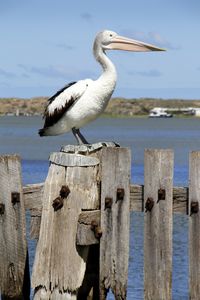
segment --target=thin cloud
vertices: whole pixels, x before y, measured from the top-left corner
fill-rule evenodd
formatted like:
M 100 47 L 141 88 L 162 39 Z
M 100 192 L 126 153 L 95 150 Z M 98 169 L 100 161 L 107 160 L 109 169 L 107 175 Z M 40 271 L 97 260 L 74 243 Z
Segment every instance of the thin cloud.
M 17 77 L 15 76 L 17 75 L 12 72 L 7 71 L 1 68 L 0 69 L 0 76 L 7 78 L 12 78 Z
M 80 15 L 82 19 L 88 22 L 91 22 L 93 18 L 91 14 L 86 12 L 84 13 L 83 13 Z
M 162 73 L 159 71 L 155 69 L 150 69 L 152 70 L 145 71 L 141 71 L 129 72 L 129 75 L 137 75 L 147 77 L 158 77 L 162 76 Z
M 11 86 L 6 82 L 0 82 L 0 86 L 4 88 L 6 87 L 7 88 Z
M 31 78 L 29 77 L 31 76 L 26 73 L 22 73 L 21 76 L 26 79 Z
M 62 67 L 57 66 L 53 66 L 49 65 L 51 66 L 40 67 L 34 66 L 28 68 L 25 66 L 21 66 L 25 69 L 24 70 L 31 72 L 30 73 L 38 74 L 45 77 L 54 78 L 65 78 L 69 75 L 67 71 Z
M 64 67 L 66 66 L 50 66 L 42 67 L 32 66 L 28 66 L 21 64 L 19 64 L 18 67 L 20 67 L 24 71 L 29 74 L 36 74 L 44 77 L 53 78 L 62 78 L 69 80 L 76 79 L 84 79 L 89 77 L 93 77 L 96 75 L 93 71 L 89 70 L 80 70 L 66 71 L 68 70 Z
M 70 51 L 74 50 L 75 47 L 74 46 L 63 43 L 60 43 L 56 44 L 56 47 L 60 48 L 66 51 Z
M 152 40 L 152 43 L 156 43 L 158 46 L 166 48 L 172 50 L 178 50 L 182 47 L 175 45 L 171 44 L 171 43 L 162 37 L 159 33 L 154 32 L 149 32 L 148 34 L 150 43 Z
M 177 50 L 181 49 L 181 47 L 177 45 L 174 45 L 160 35 L 159 33 L 151 31 L 146 33 L 142 31 L 133 30 L 125 29 L 126 30 L 122 30 L 122 34 L 134 38 L 132 39 L 137 39 L 148 43 L 158 45 L 156 46 L 172 50 Z

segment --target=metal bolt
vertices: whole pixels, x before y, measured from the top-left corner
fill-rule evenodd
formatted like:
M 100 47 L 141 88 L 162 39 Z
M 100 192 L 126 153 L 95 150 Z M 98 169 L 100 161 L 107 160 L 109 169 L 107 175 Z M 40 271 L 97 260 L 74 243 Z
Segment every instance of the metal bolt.
M 100 239 L 102 235 L 102 230 L 100 226 L 96 226 L 98 227 L 95 227 L 94 236 L 95 234 L 96 239 Z
M 199 203 L 196 201 L 192 201 L 190 207 L 190 216 L 193 214 L 195 214 L 199 212 Z
M 0 204 L 0 215 L 3 215 L 5 211 L 5 204 L 1 203 Z
M 112 207 L 113 199 L 110 197 L 106 197 L 105 200 L 105 209 L 110 208 Z
M 96 220 L 92 220 L 91 223 L 91 230 L 93 231 L 96 238 L 96 239 L 100 239 L 100 238 L 102 235 L 102 230 L 100 226 L 99 225 Z
M 160 188 L 159 190 L 158 188 L 158 198 L 157 203 L 161 200 L 165 200 L 166 196 L 166 192 L 165 189 Z
M 14 206 L 15 204 L 20 202 L 20 193 L 18 192 L 12 192 L 11 195 L 11 201 Z
M 60 193 L 60 197 L 63 198 L 67 198 L 70 192 L 70 190 L 68 186 L 64 185 L 61 187 Z
M 125 192 L 123 188 L 117 188 L 117 202 L 119 200 L 123 200 L 124 198 Z
M 62 208 L 63 206 L 63 198 L 61 198 L 60 196 L 58 197 L 54 200 L 52 205 L 54 209 L 54 211 L 56 211 Z
M 148 197 L 146 202 L 145 205 L 145 212 L 149 211 L 150 213 L 154 205 L 154 201 L 153 198 L 149 197 Z
M 98 224 L 96 220 L 92 220 L 91 223 L 91 230 L 95 230 L 93 229 L 98 226 Z

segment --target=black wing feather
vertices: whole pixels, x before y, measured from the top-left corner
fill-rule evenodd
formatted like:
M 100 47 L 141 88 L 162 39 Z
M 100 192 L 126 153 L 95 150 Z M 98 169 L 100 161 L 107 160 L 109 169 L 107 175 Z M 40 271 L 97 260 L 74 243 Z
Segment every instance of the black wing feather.
M 50 104 L 54 101 L 56 97 L 60 95 L 63 91 L 75 84 L 77 82 L 73 81 L 75 82 L 71 82 L 69 83 L 59 90 L 52 96 L 48 99 L 49 104 Z
M 63 92 L 68 88 L 76 83 L 77 82 L 72 82 L 66 85 L 58 91 L 51 97 L 48 99 L 48 103 L 43 116 L 45 119 L 44 127 L 42 128 L 46 128 L 52 126 L 58 122 L 67 110 L 68 109 L 72 106 L 76 99 L 72 97 L 71 98 L 70 100 L 66 101 L 65 105 L 59 109 L 56 108 L 53 114 L 49 114 L 48 111 L 48 106 Z

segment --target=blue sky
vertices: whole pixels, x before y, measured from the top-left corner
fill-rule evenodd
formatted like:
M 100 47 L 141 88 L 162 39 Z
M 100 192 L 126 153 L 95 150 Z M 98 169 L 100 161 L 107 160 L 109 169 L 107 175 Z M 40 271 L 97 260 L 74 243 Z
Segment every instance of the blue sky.
M 200 99 L 200 40 L 199 36 L 200 24 L 200 0 L 126 0 L 120 1 L 112 0 L 108 1 L 80 0 L 67 1 L 63 0 L 0 0 L 0 35 L 1 39 L 0 58 L 0 97 L 20 97 L 49 96 L 68 82 L 86 78 L 96 79 L 100 74 L 101 70 L 93 57 L 92 50 L 93 41 L 96 33 L 104 29 L 114 30 L 122 35 L 141 40 L 166 48 L 167 52 L 134 53 L 115 51 L 107 53 L 117 67 L 118 79 L 115 95 L 129 98 L 136 97 L 181 98 Z

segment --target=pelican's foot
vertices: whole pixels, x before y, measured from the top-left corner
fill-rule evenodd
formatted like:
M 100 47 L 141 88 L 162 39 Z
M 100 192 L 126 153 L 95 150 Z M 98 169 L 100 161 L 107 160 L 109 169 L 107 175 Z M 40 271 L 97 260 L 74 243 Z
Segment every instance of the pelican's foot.
M 86 153 L 90 153 L 98 150 L 104 147 L 120 147 L 120 145 L 114 142 L 97 142 L 99 143 L 90 144 L 74 145 L 70 145 L 62 146 L 61 150 L 60 150 L 61 152 L 70 153 L 79 153 L 83 154 Z

